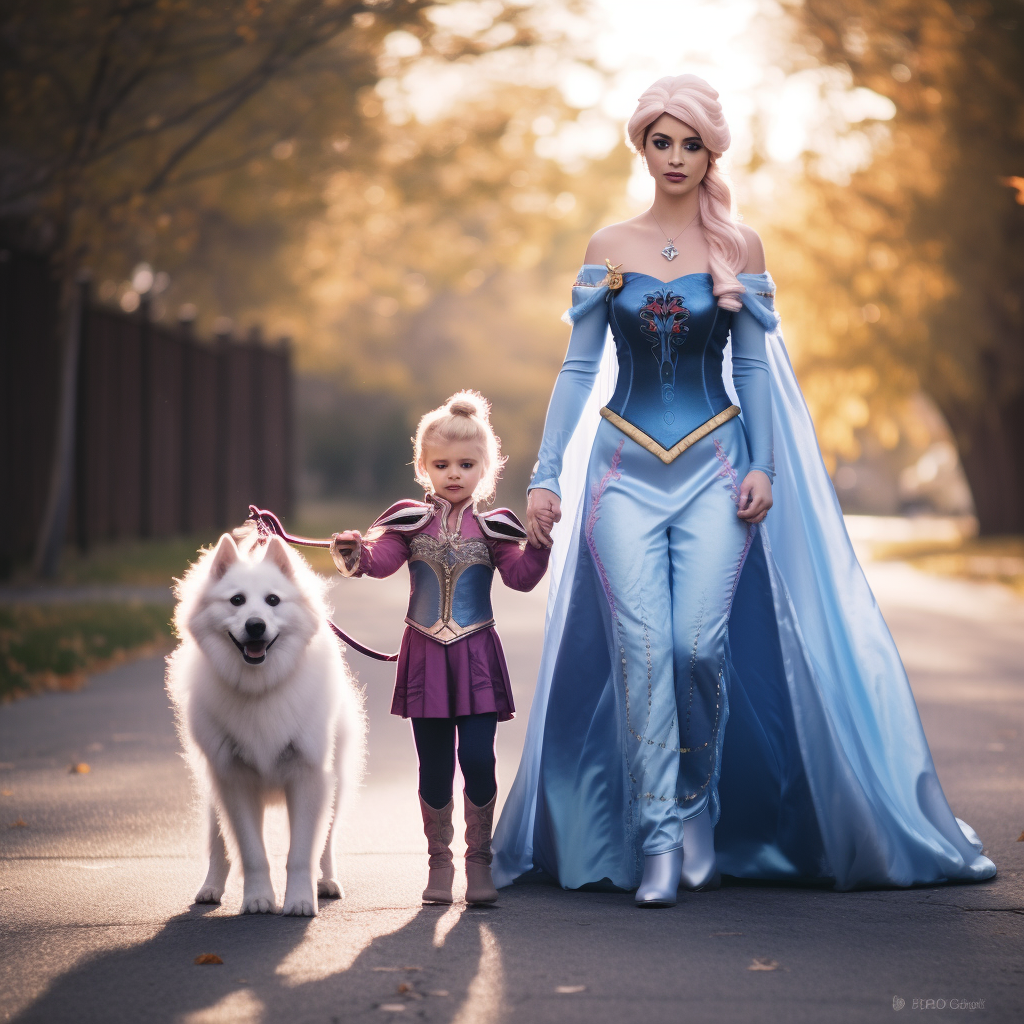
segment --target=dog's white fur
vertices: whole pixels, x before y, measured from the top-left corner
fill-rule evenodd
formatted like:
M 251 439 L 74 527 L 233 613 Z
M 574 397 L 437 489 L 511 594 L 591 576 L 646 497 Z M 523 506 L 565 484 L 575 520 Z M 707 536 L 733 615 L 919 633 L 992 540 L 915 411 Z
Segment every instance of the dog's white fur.
M 195 903 L 220 903 L 230 867 L 227 840 L 239 855 L 244 875 L 242 913 L 267 913 L 277 911 L 263 836 L 264 811 L 269 802 L 285 800 L 290 830 L 284 915 L 315 916 L 318 896 L 343 896 L 336 874 L 333 846 L 341 805 L 358 784 L 363 766 L 366 727 L 361 698 L 347 669 L 340 644 L 329 628 L 324 581 L 276 536 L 261 548 L 252 537 L 240 546 L 226 533 L 214 548 L 204 552 L 176 587 L 175 623 L 181 643 L 168 659 L 166 686 L 174 705 L 183 746 L 200 786 L 209 796 L 210 861 L 207 877 L 196 896 Z M 258 640 L 244 650 L 248 622 L 256 617 L 265 623 L 264 641 L 270 641 L 259 665 L 246 655 L 260 652 Z M 315 861 L 319 853 L 321 878 L 315 883 Z

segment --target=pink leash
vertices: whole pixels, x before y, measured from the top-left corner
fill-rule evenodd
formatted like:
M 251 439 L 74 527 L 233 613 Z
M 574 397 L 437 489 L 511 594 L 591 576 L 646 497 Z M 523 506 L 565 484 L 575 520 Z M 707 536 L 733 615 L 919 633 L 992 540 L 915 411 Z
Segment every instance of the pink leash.
M 261 538 L 267 538 L 271 535 L 276 535 L 292 545 L 330 549 L 332 540 L 320 540 L 293 536 L 287 533 L 279 519 L 273 512 L 249 505 L 250 519 L 255 522 Z M 373 659 L 386 662 L 398 661 L 399 653 L 387 654 L 362 645 L 343 631 L 332 620 L 328 620 L 329 626 L 342 642 L 353 649 Z

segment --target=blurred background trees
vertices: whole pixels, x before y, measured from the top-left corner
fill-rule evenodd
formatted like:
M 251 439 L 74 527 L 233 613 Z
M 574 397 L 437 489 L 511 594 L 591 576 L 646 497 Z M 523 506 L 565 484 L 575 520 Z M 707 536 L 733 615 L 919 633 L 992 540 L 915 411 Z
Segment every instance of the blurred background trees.
M 235 310 L 264 305 L 288 278 L 252 254 L 273 255 L 305 218 L 320 210 L 320 176 L 340 166 L 368 166 L 376 162 L 375 110 L 367 110 L 363 92 L 377 84 L 383 40 L 400 29 L 410 40 L 431 35 L 425 0 L 214 0 L 106 0 L 97 4 L 63 0 L 45 4 L 14 0 L 4 6 L 0 46 L 3 60 L 0 171 L 0 217 L 26 219 L 34 236 L 64 270 L 88 264 L 98 275 L 146 255 L 187 280 L 192 292 L 204 282 L 210 299 Z M 501 8 L 494 19 L 506 28 L 500 46 L 530 42 L 516 24 L 517 8 Z M 491 46 L 465 36 L 445 42 L 447 59 L 463 58 Z
M 490 398 L 509 461 L 501 502 L 518 504 L 535 455 L 546 403 L 569 333 L 559 318 L 587 239 L 596 227 L 642 209 L 644 183 L 623 143 L 621 102 L 613 111 L 615 33 L 594 37 L 615 6 L 608 0 L 275 0 L 151 0 L 36 4 L 10 0 L 0 20 L 3 102 L 0 112 L 0 218 L 51 255 L 66 283 L 88 265 L 101 298 L 131 310 L 140 300 L 131 269 L 143 261 L 164 274 L 152 314 L 172 318 L 184 303 L 207 330 L 218 317 L 293 337 L 300 370 L 298 402 L 307 496 L 360 495 L 383 501 L 410 491 L 409 437 L 418 415 L 460 387 L 477 387 Z M 1024 375 L 1022 371 L 1022 30 L 1018 0 L 761 0 L 752 26 L 759 69 L 747 76 L 743 103 L 728 95 L 738 66 L 722 64 L 713 19 L 727 20 L 734 0 L 696 0 L 671 23 L 692 26 L 671 69 L 641 59 L 626 78 L 629 101 L 653 74 L 697 70 L 723 89 L 737 141 L 731 164 L 743 215 L 764 235 L 793 354 L 830 467 L 840 482 L 869 463 L 894 482 L 912 470 L 942 483 L 942 494 L 922 506 L 956 511 L 970 499 L 955 492 L 957 459 L 945 423 L 962 455 L 983 530 L 1024 531 Z M 766 144 L 766 121 L 797 117 L 779 98 L 795 80 L 813 82 L 825 130 L 783 159 Z M 887 509 L 912 500 L 893 483 Z
M 802 51 L 846 74 L 850 84 L 891 99 L 895 113 L 874 139 L 869 163 L 843 179 L 822 172 L 821 161 L 808 160 L 788 199 L 786 223 L 776 226 L 781 292 L 790 320 L 801 339 L 800 369 L 826 448 L 838 454 L 856 454 L 858 426 L 885 448 L 894 448 L 906 430 L 907 397 L 920 389 L 933 400 L 953 431 L 983 533 L 1024 532 L 1024 188 L 1024 7 L 1016 0 L 803 0 L 790 6 Z

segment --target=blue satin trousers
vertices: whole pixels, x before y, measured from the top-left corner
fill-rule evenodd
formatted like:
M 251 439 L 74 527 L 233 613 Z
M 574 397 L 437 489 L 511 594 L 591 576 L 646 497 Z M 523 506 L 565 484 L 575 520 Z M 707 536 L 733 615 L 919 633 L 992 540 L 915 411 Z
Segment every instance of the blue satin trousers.
M 710 799 L 717 818 L 717 786 L 728 706 L 727 631 L 732 600 L 754 529 L 737 517 L 740 486 L 750 463 L 741 420 L 734 417 L 666 464 L 603 420 L 598 430 L 588 470 L 588 502 L 582 527 L 610 611 L 613 674 L 618 677 L 632 832 L 645 856 L 667 852 L 681 847 L 685 820 L 701 811 Z

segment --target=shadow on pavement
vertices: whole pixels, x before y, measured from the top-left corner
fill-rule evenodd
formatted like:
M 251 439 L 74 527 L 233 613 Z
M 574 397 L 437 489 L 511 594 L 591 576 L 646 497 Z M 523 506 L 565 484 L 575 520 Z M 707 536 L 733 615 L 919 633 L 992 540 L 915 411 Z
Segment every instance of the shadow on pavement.
M 501 911 L 426 906 L 396 932 L 369 939 L 349 967 L 304 982 L 301 977 L 330 971 L 331 952 L 362 913 L 346 913 L 343 904 L 324 903 L 317 919 L 283 918 L 279 916 L 225 916 L 197 906 L 167 921 L 151 939 L 90 956 L 53 982 L 47 991 L 12 1020 L 17 1024 L 135 1024 L 140 1021 L 200 1024 L 287 1021 L 349 1022 L 363 1017 L 381 1020 L 385 1011 L 401 1006 L 417 1017 L 444 1023 L 454 1020 L 467 1001 L 472 1000 L 475 1021 L 497 1020 L 504 991 L 500 952 L 488 921 Z M 211 952 L 222 958 L 223 965 L 195 965 L 194 957 Z

